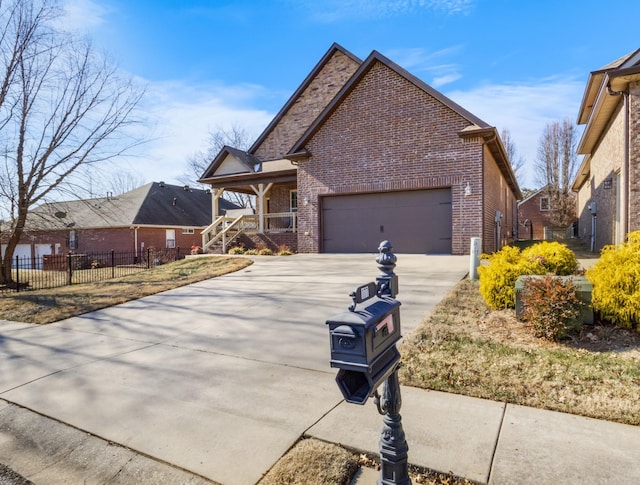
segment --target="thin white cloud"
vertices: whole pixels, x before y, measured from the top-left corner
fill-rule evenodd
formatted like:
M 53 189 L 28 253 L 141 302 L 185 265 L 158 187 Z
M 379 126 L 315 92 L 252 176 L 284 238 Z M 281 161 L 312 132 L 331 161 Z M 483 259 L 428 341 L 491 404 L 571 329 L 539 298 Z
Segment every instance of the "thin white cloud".
M 82 31 L 87 32 L 101 25 L 105 22 L 105 16 L 109 14 L 110 10 L 103 5 L 91 0 L 65 0 L 62 5 L 64 12 L 63 16 L 59 20 L 60 24 L 64 29 L 74 31 Z
M 434 77 L 430 84 L 434 87 L 437 88 L 444 85 L 449 84 L 458 80 L 462 78 L 462 75 L 457 73 L 447 74 L 442 76 L 438 76 Z
M 346 19 L 359 19 L 382 18 L 392 16 L 400 16 L 428 12 L 450 15 L 467 14 L 471 12 L 477 0 L 327 0 L 320 2 L 313 0 L 290 0 L 309 11 L 314 20 L 325 23 L 329 23 Z
M 453 82 L 462 78 L 459 65 L 451 62 L 447 62 L 447 59 L 459 53 L 464 47 L 460 45 L 458 45 L 432 52 L 424 48 L 416 48 L 394 49 L 385 52 L 387 56 L 406 69 L 424 79 L 430 84 L 435 87 L 439 87 Z
M 251 85 L 229 86 L 214 85 L 198 86 L 188 85 L 180 80 L 150 84 L 142 107 L 148 131 L 145 135 L 151 140 L 140 147 L 131 167 L 148 181 L 157 181 L 161 179 L 167 182 L 174 182 L 187 171 L 186 164 L 187 158 L 199 150 L 206 151 L 209 131 L 218 127 L 227 129 L 238 125 L 256 137 L 272 119 L 273 114 L 249 107 L 248 103 L 263 91 L 262 87 Z
M 568 118 L 575 120 L 579 107 L 584 86 L 583 81 L 569 78 L 546 78 L 536 82 L 504 84 L 486 84 L 467 91 L 456 91 L 446 92 L 447 96 L 463 107 L 499 130 L 505 129 L 509 130 L 520 154 L 525 160 L 524 177 L 526 187 L 536 186 L 533 167 L 537 154 L 538 142 L 547 123 Z

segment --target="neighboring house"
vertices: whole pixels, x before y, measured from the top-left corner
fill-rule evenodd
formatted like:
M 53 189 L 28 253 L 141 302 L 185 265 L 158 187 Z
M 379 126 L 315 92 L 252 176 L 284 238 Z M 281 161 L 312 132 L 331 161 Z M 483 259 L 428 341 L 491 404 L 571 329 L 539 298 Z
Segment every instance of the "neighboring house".
M 579 237 L 590 244 L 592 251 L 600 251 L 604 245 L 622 242 L 629 232 L 640 229 L 640 48 L 597 70 L 590 73 L 579 112 L 578 123 L 586 125 L 582 138 L 578 146 L 578 153 L 585 155 L 572 188 L 578 193 Z
M 138 254 L 149 248 L 161 249 L 178 247 L 188 253 L 194 245 L 201 246 L 201 231 L 211 223 L 212 196 L 209 191 L 154 182 L 117 196 L 41 204 L 30 212 L 25 232 L 14 254 L 18 256 L 35 257 L 38 261 L 44 255 L 65 253 L 69 251 L 76 252 L 129 251 Z M 237 209 L 236 205 L 222 198 L 217 204 L 221 213 L 229 209 Z M 2 244 L 3 252 L 6 246 Z
M 521 195 L 498 131 L 376 51 L 363 61 L 335 43 L 323 57 L 247 152 L 225 146 L 202 175 L 201 182 L 211 185 L 215 199 L 226 190 L 256 194 L 257 214 L 243 227 L 238 220 L 235 237 L 250 244 L 278 245 L 286 244 L 300 252 L 374 252 L 382 240 L 389 239 L 398 253 L 449 254 L 467 254 L 471 237 L 482 237 L 484 251 L 492 252 L 513 239 L 516 226 L 516 201 Z M 207 229 L 204 242 L 208 245 L 234 232 L 233 224 L 224 226 L 218 220 Z
M 518 202 L 518 239 L 523 240 L 542 240 L 559 238 L 572 237 L 573 233 L 572 228 L 558 228 L 554 226 L 553 219 L 553 213 L 555 209 L 546 187 L 544 187 L 534 192 L 524 199 Z

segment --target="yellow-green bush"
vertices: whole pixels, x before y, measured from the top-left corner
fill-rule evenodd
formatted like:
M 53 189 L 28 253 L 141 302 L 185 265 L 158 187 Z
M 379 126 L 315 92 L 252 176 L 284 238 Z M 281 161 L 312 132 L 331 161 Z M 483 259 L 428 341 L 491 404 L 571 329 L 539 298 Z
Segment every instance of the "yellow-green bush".
M 565 245 L 555 241 L 543 241 L 529 247 L 522 251 L 522 256 L 530 260 L 536 260 L 542 264 L 546 269 L 548 273 L 559 275 L 570 275 L 574 273 L 578 266 L 578 262 L 574 252 Z
M 547 272 L 546 268 L 537 260 L 524 258 L 517 247 L 505 246 L 499 251 L 489 256 L 483 255 L 483 259 L 487 260 L 488 264 L 478 267 L 480 282 L 480 292 L 488 306 L 494 309 L 515 308 L 515 283 L 519 276 L 526 275 L 541 275 Z
M 629 233 L 627 241 L 616 246 L 607 246 L 602 250 L 600 259 L 593 268 L 587 271 L 586 276 L 593 285 L 592 302 L 594 310 L 598 311 L 602 317 L 621 327 L 630 328 L 640 323 L 640 231 Z

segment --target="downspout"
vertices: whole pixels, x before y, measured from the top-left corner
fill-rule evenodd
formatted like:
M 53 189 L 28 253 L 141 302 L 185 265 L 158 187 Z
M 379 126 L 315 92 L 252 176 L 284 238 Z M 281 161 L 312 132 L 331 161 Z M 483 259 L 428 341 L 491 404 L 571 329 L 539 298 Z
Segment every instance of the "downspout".
M 134 248 L 135 246 L 134 254 L 137 261 L 138 258 L 138 232 L 139 226 L 135 226 L 134 229 Z
M 612 96 L 623 96 L 624 126 L 624 148 L 623 159 L 621 191 L 620 203 L 622 207 L 620 212 L 621 216 L 620 227 L 620 232 L 621 240 L 626 240 L 629 221 L 629 210 L 628 195 L 630 191 L 629 172 L 629 139 L 630 135 L 629 118 L 629 94 L 628 90 L 620 91 L 613 91 L 609 83 L 607 83 L 607 93 Z

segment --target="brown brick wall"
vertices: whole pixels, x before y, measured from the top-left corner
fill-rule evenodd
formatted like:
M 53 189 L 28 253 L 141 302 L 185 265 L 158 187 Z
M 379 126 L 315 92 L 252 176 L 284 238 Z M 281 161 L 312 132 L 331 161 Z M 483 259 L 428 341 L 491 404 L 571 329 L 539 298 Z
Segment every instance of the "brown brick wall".
M 544 227 L 549 225 L 547 218 L 548 211 L 540 211 L 540 199 L 546 195 L 542 193 L 538 193 L 518 206 L 519 233 L 519 239 L 524 240 L 532 239 L 541 240 L 544 238 Z M 533 228 L 533 233 L 530 232 Z
M 309 85 L 286 113 L 275 128 L 254 152 L 262 160 L 280 159 L 285 155 L 337 93 L 358 68 L 359 64 L 341 52 L 337 50 Z
M 276 252 L 280 246 L 284 245 L 294 252 L 297 252 L 297 235 L 294 233 L 273 233 L 263 234 L 253 233 L 249 234 L 245 233 L 238 237 L 238 244 L 242 244 L 245 249 L 252 249 L 258 247 L 266 247 Z
M 129 228 L 106 228 L 104 229 L 80 229 L 76 230 L 78 245 L 76 253 L 86 252 L 131 251 L 135 251 L 135 237 L 134 230 Z M 50 231 L 46 232 L 36 232 L 26 235 L 21 239 L 21 243 L 50 244 L 55 248 L 56 243 L 60 244 L 61 252 L 69 251 L 68 243 L 69 231 Z M 164 228 L 139 228 L 138 233 L 138 249 L 142 249 L 142 242 L 145 249 L 150 248 L 162 249 L 166 248 L 166 233 Z M 202 240 L 200 233 L 202 229 L 195 229 L 194 234 L 187 235 L 182 233 L 182 228 L 175 228 L 177 246 L 186 253 L 190 251 L 192 246 L 201 246 Z
M 489 150 L 485 146 L 484 155 L 484 189 L 483 252 L 493 252 L 513 241 L 516 230 L 516 202 L 514 197 Z M 498 210 L 502 215 L 500 226 L 500 232 L 498 235 L 498 226 L 496 222 L 496 217 Z
M 274 185 L 267 195 L 269 202 L 269 213 L 290 212 L 290 191 L 296 189 L 296 183 L 292 183 L 290 184 Z
M 325 194 L 354 193 L 452 187 L 453 236 L 452 249 L 454 254 L 468 254 L 470 237 L 481 235 L 482 201 L 482 142 L 463 142 L 458 135 L 459 131 L 469 125 L 468 121 L 416 86 L 381 63 L 376 63 L 306 145 L 312 155 L 310 159 L 300 163 L 298 174 L 298 192 L 311 200 L 307 206 L 300 204 L 298 248 L 300 252 L 317 252 L 319 248 L 319 196 Z M 472 196 L 462 196 L 468 181 L 472 187 Z

